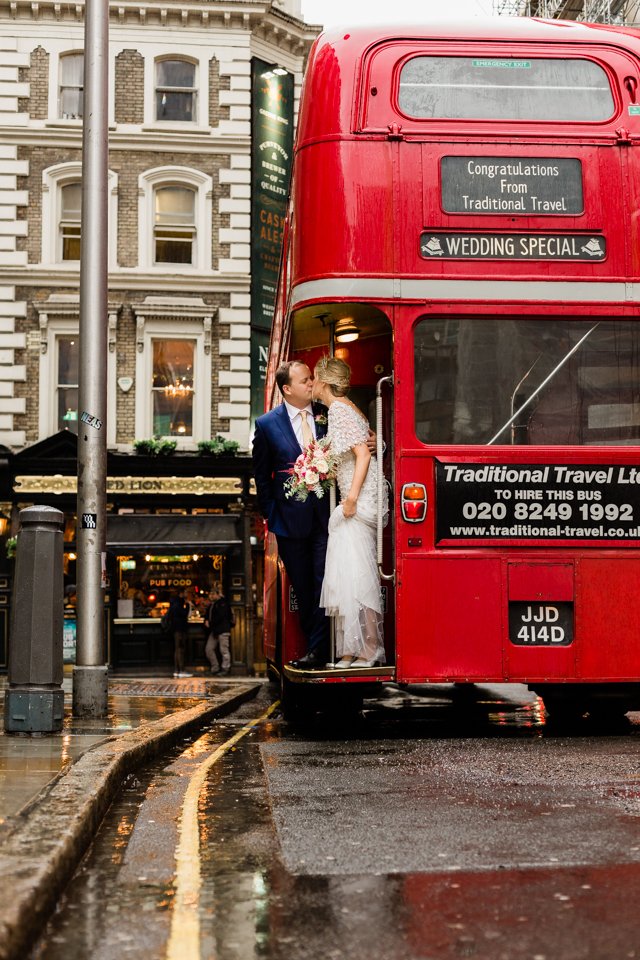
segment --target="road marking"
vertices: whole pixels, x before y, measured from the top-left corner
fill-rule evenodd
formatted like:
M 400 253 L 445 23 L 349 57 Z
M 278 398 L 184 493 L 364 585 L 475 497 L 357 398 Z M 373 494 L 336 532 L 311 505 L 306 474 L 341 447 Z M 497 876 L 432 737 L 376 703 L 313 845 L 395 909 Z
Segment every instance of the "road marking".
M 189 782 L 183 803 L 176 852 L 175 896 L 172 917 L 171 930 L 166 953 L 167 960 L 200 960 L 200 950 L 199 896 L 201 884 L 198 810 L 200 794 L 210 768 L 256 726 L 269 717 L 280 704 L 277 700 L 259 717 L 251 721 L 217 749 L 197 767 Z

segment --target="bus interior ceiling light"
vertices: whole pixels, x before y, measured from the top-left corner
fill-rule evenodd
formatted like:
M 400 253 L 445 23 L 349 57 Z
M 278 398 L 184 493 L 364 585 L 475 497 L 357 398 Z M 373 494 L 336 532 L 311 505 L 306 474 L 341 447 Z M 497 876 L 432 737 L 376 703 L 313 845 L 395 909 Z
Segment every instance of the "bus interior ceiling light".
M 351 318 L 345 318 L 338 321 L 335 328 L 335 339 L 344 343 L 354 341 L 358 339 L 360 335 L 359 329 Z

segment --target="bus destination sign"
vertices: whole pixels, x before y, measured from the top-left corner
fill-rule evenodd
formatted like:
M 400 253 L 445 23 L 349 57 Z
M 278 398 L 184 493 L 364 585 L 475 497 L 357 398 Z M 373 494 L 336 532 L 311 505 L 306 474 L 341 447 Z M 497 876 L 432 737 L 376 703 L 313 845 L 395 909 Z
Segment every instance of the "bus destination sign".
M 557 158 L 475 157 L 444 156 L 441 161 L 441 184 L 443 209 L 449 213 L 537 215 L 581 215 L 584 211 L 581 162 L 577 159 Z
M 492 464 L 442 462 L 436 459 L 436 542 L 492 540 L 553 540 L 637 542 L 640 538 L 640 464 Z
M 420 239 L 420 253 L 424 259 L 457 259 L 556 261 L 581 261 L 596 262 L 604 260 L 606 255 L 606 242 L 604 237 L 579 234 L 528 234 L 437 232 L 422 232 Z

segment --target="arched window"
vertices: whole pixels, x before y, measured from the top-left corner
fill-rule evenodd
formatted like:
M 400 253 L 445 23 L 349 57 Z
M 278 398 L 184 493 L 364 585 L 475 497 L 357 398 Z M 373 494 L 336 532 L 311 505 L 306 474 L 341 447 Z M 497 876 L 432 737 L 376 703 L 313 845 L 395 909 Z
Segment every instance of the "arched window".
M 58 113 L 61 119 L 81 119 L 83 114 L 84 53 L 70 53 L 60 57 Z
M 155 85 L 156 99 L 155 116 L 158 121 L 196 122 L 196 68 L 194 64 L 188 61 L 180 59 L 164 59 L 156 62 L 156 70 Z
M 81 184 L 82 166 L 79 160 L 52 165 L 42 171 L 42 245 L 41 262 L 45 264 L 58 264 L 60 268 L 77 272 L 80 255 L 81 225 Z M 108 172 L 108 218 L 109 222 L 108 239 L 109 249 L 108 253 L 110 269 L 117 265 L 116 255 L 118 226 L 117 215 L 117 198 L 118 176 L 112 171 Z
M 139 267 L 165 273 L 173 265 L 173 272 L 211 270 L 212 198 L 212 178 L 201 171 L 176 165 L 159 167 L 145 171 L 139 178 L 138 232 L 139 236 Z
M 195 263 L 195 252 L 194 248 L 196 235 L 195 218 L 195 191 L 188 187 L 173 185 L 157 187 L 154 192 L 154 264 L 168 263 L 191 264 Z
M 59 224 L 61 260 L 80 260 L 81 228 L 81 182 L 72 182 L 61 187 L 60 196 L 60 217 Z

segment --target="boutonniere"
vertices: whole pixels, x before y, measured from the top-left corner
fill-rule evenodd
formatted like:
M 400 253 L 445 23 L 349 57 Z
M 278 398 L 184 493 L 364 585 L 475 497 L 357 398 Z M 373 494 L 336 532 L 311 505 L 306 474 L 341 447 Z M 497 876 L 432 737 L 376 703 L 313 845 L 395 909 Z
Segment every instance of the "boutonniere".
M 315 423 L 319 425 L 324 426 L 328 424 L 328 420 L 326 415 L 322 414 L 317 414 L 314 418 Z

